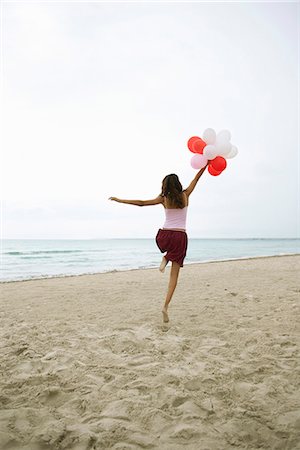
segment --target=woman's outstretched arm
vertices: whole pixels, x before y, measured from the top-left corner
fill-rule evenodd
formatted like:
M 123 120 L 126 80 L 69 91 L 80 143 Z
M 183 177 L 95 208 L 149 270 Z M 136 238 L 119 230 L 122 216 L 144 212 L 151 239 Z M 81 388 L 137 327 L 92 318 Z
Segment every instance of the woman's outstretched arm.
M 132 200 L 120 199 L 116 197 L 110 197 L 109 200 L 115 201 L 121 203 L 133 205 L 138 206 L 149 206 L 159 204 L 163 202 L 163 200 L 161 196 L 160 195 L 154 199 L 150 200 Z
M 196 186 L 200 178 L 206 169 L 208 164 L 205 167 L 200 170 L 199 171 L 191 182 L 187 189 L 185 189 L 185 192 L 187 195 L 189 197 L 191 193 L 192 193 Z

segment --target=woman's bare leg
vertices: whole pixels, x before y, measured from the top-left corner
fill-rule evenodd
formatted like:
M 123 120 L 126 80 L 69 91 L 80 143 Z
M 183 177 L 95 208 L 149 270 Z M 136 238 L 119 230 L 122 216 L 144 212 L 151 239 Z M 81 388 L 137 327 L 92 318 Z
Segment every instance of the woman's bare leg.
M 177 284 L 180 267 L 179 263 L 173 262 L 172 261 L 172 265 L 171 269 L 169 282 L 167 295 L 166 296 L 165 303 L 162 311 L 163 315 L 163 319 L 165 323 L 169 321 L 168 312 L 168 307 L 171 300 Z

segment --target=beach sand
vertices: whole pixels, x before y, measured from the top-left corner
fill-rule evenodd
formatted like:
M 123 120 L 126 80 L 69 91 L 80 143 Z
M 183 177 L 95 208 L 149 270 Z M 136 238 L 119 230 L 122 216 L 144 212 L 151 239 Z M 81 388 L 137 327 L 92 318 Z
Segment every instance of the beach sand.
M 161 311 L 168 281 L 169 267 L 163 275 L 157 269 L 137 270 L 82 276 L 36 280 L 1 284 L 0 316 L 1 320 L 0 341 L 0 448 L 13 450 L 160 449 L 165 450 L 300 449 L 300 388 L 299 334 L 300 256 L 284 256 L 188 265 L 181 270 L 178 286 L 170 306 L 170 324 L 163 325 Z

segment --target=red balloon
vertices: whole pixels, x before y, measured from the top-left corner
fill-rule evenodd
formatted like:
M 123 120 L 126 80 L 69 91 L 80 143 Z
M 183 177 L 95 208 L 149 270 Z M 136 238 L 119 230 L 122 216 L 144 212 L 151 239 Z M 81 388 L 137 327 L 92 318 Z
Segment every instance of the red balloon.
M 200 138 L 197 138 L 199 139 L 193 141 L 191 145 L 192 151 L 192 152 L 200 154 L 203 154 L 203 150 L 204 148 L 207 144 Z
M 221 171 L 216 171 L 211 165 L 210 163 L 208 166 L 208 172 L 213 176 L 217 176 L 221 174 L 223 172 Z
M 210 161 L 210 165 L 212 166 L 215 171 L 219 171 L 219 172 L 223 171 L 226 167 L 227 166 L 227 162 L 226 162 L 225 158 L 221 157 L 222 156 L 217 156 L 217 157 Z
M 192 145 L 196 140 L 200 139 L 200 138 L 196 136 L 192 136 L 194 137 L 191 137 L 188 141 L 187 145 L 190 151 L 194 153 L 195 153 L 193 149 L 192 150 Z

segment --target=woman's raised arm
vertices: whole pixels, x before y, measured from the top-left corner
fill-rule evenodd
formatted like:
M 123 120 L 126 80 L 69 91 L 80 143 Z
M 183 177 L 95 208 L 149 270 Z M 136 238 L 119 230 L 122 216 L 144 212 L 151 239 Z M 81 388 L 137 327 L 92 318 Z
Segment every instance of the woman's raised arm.
M 187 189 L 185 189 L 185 192 L 188 197 L 189 197 L 191 193 L 192 193 L 196 186 L 200 178 L 206 169 L 208 164 L 203 168 L 199 170 L 199 171 L 191 182 Z

